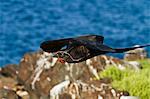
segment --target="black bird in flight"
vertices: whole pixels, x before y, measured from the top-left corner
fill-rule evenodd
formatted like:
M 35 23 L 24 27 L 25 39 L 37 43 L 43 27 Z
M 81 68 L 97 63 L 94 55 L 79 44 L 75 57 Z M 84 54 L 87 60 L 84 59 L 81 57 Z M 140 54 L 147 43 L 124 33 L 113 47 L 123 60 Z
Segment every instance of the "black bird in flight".
M 108 46 L 103 44 L 104 37 L 103 36 L 95 35 L 88 35 L 86 36 L 82 36 L 74 38 L 70 38 L 55 40 L 48 41 L 44 41 L 40 46 L 45 52 L 49 52 L 53 53 L 53 56 L 58 58 L 60 62 L 76 63 L 84 61 L 95 56 L 102 55 L 100 54 L 113 53 L 122 53 L 127 51 L 137 49 L 135 48 L 140 48 L 148 46 L 150 46 L 150 44 L 133 47 L 125 48 L 112 48 Z

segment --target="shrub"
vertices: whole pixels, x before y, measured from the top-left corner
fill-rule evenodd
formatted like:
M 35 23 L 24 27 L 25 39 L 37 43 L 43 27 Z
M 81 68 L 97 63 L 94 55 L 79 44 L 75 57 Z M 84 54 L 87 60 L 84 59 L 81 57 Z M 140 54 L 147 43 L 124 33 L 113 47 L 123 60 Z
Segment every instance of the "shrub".
M 131 94 L 129 95 L 138 96 L 142 99 L 150 99 L 150 64 L 149 60 L 143 60 L 139 62 L 142 64 L 143 69 L 137 72 L 130 69 L 123 70 L 119 70 L 119 69 L 113 66 L 111 66 L 102 72 L 101 71 L 100 76 L 101 78 L 108 77 L 112 78 L 113 82 L 112 80 L 112 86 L 115 88 L 122 90 L 128 91 Z
M 100 74 L 100 78 L 108 77 L 112 79 L 113 81 L 117 81 L 115 80 L 119 81 L 123 79 L 124 77 L 128 77 L 129 76 L 133 73 L 135 72 L 135 71 L 127 69 L 128 70 L 121 70 L 115 67 L 115 66 L 111 66 L 109 67 L 102 72 Z M 130 72 L 129 73 L 129 71 L 130 71 Z
M 138 96 L 142 99 L 150 99 L 150 74 L 149 70 L 143 70 L 145 71 L 137 72 L 131 75 L 120 80 L 121 81 L 116 81 L 116 80 L 112 82 L 112 86 L 115 88 L 122 90 L 125 90 L 129 92 L 131 94 L 129 95 Z

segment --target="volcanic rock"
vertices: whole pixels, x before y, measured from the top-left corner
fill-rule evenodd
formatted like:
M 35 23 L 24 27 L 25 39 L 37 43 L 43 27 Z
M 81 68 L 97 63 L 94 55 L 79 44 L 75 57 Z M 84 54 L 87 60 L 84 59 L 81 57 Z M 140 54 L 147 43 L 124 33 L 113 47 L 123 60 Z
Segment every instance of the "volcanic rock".
M 124 54 L 124 59 L 128 61 L 134 61 L 147 58 L 148 56 L 148 55 L 145 49 L 143 48 L 137 48 L 137 49 L 126 52 L 125 56 Z
M 111 79 L 107 78 L 100 79 L 99 76 L 99 72 L 103 71 L 106 68 L 110 66 L 114 66 L 122 70 L 123 69 L 130 67 L 128 68 L 135 69 L 134 65 L 126 61 L 122 60 L 112 57 L 103 55 L 92 58 L 80 63 L 69 64 L 67 63 L 63 64 L 57 61 L 57 58 L 52 57 L 52 53 L 47 53 L 40 51 L 41 52 L 32 53 L 28 53 L 24 55 L 19 64 L 20 65 L 10 65 L 5 67 L 1 69 L 0 74 L 0 89 L 3 90 L 8 90 L 12 92 L 15 92 L 14 96 L 16 97 L 20 97 L 24 99 L 78 99 L 98 99 L 96 98 L 103 99 L 119 99 L 119 97 L 123 95 L 124 91 L 120 91 L 111 87 Z M 2 93 L 6 91 L 1 91 L 1 95 Z
M 6 89 L 0 89 L 0 99 L 20 99 L 22 98 L 18 96 L 15 92 L 15 91 L 10 90 Z

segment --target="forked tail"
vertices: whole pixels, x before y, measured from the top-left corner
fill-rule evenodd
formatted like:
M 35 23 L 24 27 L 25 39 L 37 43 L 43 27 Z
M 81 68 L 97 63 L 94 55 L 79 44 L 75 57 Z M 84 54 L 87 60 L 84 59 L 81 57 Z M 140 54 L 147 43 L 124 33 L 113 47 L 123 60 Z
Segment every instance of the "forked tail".
M 115 53 L 121 53 L 132 50 L 139 48 L 147 47 L 150 46 L 150 44 L 145 44 L 147 45 L 141 45 L 133 47 L 125 48 L 117 48 L 113 49 L 115 50 Z

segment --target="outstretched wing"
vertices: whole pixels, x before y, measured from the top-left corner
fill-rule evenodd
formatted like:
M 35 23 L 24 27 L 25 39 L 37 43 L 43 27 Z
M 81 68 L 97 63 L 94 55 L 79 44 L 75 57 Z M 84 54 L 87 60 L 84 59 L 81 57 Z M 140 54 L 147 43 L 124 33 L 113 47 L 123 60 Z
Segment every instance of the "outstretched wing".
M 96 42 L 100 44 L 102 44 L 104 39 L 104 38 L 103 36 L 93 35 L 88 35 L 86 36 L 82 36 L 74 38 L 69 38 L 56 40 L 46 41 L 42 43 L 41 42 L 40 49 L 41 47 L 44 51 L 49 52 L 55 52 L 61 50 L 63 47 L 68 46 L 66 47 L 76 46 L 85 45 L 87 48 L 88 46 L 90 47 L 91 45 L 91 48 L 96 47 L 98 46 L 92 45 L 91 43 L 88 42 Z M 90 44 L 90 46 L 88 45 Z
M 61 48 L 63 48 L 65 46 L 71 47 L 72 46 L 77 46 L 84 45 L 84 43 L 82 42 L 79 41 L 81 40 L 82 41 L 86 40 L 84 41 L 89 41 L 94 42 L 103 43 L 103 41 L 104 37 L 96 35 L 89 35 L 85 36 L 82 36 L 74 38 L 70 38 L 55 40 L 46 41 L 42 43 L 41 42 L 40 49 L 41 47 L 44 51 L 49 52 L 55 52 L 61 50 Z M 75 39 L 77 40 L 72 40 Z
M 115 52 L 115 50 L 108 46 L 104 45 L 101 43 L 93 41 L 80 39 L 76 38 L 74 39 L 73 39 L 77 46 L 78 45 L 83 45 L 90 50 L 95 51 L 100 51 L 111 52 Z
M 70 41 L 71 41 L 72 38 L 67 38 L 67 39 L 53 40 L 49 41 L 45 41 L 41 43 L 40 48 L 41 48 L 46 52 L 54 52 L 58 51 L 65 46 L 68 46 Z

